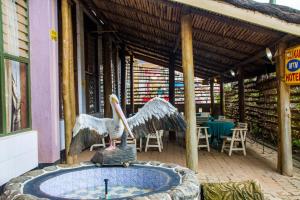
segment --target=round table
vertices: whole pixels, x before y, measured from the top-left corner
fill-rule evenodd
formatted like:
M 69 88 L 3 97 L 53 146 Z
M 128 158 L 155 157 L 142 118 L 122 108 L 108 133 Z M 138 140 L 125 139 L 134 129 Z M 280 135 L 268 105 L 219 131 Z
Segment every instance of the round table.
M 204 126 L 209 127 L 208 132 L 211 136 L 211 141 L 212 146 L 216 146 L 215 145 L 216 142 L 218 147 L 221 140 L 221 136 L 231 136 L 232 134 L 232 130 L 230 129 L 233 129 L 235 125 L 233 122 L 223 121 L 209 121 L 205 123 Z

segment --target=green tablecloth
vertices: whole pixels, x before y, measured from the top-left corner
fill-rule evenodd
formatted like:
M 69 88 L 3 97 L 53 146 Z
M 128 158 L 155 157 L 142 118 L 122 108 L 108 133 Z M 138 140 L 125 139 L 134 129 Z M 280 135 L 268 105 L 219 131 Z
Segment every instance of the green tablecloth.
M 221 136 L 231 136 L 232 132 L 231 128 L 232 129 L 233 129 L 235 125 L 233 122 L 219 121 L 208 121 L 203 125 L 209 127 L 208 132 L 211 136 L 211 143 L 212 143 L 214 147 L 216 142 L 218 147 L 221 140 Z

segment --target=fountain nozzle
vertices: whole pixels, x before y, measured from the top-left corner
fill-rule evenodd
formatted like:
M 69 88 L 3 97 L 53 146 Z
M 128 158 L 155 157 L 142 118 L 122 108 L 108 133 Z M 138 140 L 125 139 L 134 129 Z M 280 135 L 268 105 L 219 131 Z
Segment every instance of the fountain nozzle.
M 105 185 L 105 199 L 108 199 L 108 179 L 104 179 Z

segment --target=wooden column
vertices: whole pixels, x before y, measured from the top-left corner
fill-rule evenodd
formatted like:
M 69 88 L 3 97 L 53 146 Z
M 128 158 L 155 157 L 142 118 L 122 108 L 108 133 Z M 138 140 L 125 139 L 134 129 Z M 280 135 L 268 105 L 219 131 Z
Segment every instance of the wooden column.
M 174 53 L 172 53 L 169 58 L 169 101 L 174 107 L 175 105 L 175 61 L 176 57 Z M 169 131 L 169 140 L 171 141 L 175 141 L 176 139 L 176 133 L 173 131 Z
M 239 121 L 241 122 L 245 122 L 245 102 L 244 85 L 244 71 L 243 67 L 239 67 L 238 70 L 238 90 L 239 106 Z
M 211 99 L 210 107 L 211 115 L 215 114 L 214 113 L 214 79 L 210 79 L 210 101 Z
M 119 85 L 119 81 L 118 70 L 119 72 L 118 65 L 118 56 L 120 56 L 121 60 L 121 67 L 122 65 L 122 56 L 118 55 L 119 54 L 117 46 L 113 43 L 112 48 L 112 52 L 113 74 L 113 79 L 114 77 L 113 82 L 114 82 L 113 89 L 115 95 L 119 96 L 119 91 L 118 93 Z M 122 85 L 120 89 L 121 94 L 120 95 L 122 94 L 122 89 L 121 91 Z M 121 68 L 121 74 L 122 72 L 122 66 Z
M 276 71 L 278 84 L 277 87 L 277 92 L 278 98 L 277 102 L 278 122 L 278 162 L 277 166 L 280 173 L 284 175 L 291 176 L 293 175 L 293 161 L 292 157 L 291 134 L 291 123 L 290 100 L 290 88 L 284 81 L 285 57 L 285 50 L 287 46 L 285 42 L 280 42 L 278 49 L 279 53 L 278 57 L 276 61 Z
M 135 112 L 134 109 L 134 70 L 133 61 L 134 63 L 133 58 L 133 54 L 131 54 L 130 57 L 130 102 L 131 100 L 130 104 L 130 108 L 131 114 Z
M 224 97 L 224 89 L 223 80 L 224 82 L 222 75 L 220 78 L 220 115 L 224 115 L 225 113 L 225 109 L 224 111 L 225 106 Z
M 173 105 L 175 105 L 175 58 L 176 60 L 175 54 L 171 54 L 169 58 L 169 102 Z
M 64 117 L 65 129 L 65 146 L 66 160 L 67 164 L 73 164 L 73 158 L 68 155 L 70 147 L 72 136 L 72 131 L 76 115 L 73 111 L 75 103 L 74 95 L 75 93 L 73 64 L 74 64 L 73 58 L 73 54 L 72 27 L 70 6 L 66 0 L 61 0 L 62 24 L 62 55 L 63 53 L 62 76 L 63 104 Z
M 111 76 L 112 70 L 111 62 L 112 60 L 112 47 L 111 40 L 108 34 L 106 33 L 104 34 L 103 35 L 103 50 L 104 54 L 103 63 L 103 70 L 104 90 L 104 116 L 107 117 L 112 117 L 112 113 L 111 106 L 109 100 L 109 95 L 111 95 L 112 91 L 112 74 Z
M 125 51 L 125 45 L 123 44 L 122 43 L 120 51 L 121 67 L 121 106 L 126 117 L 126 68 Z
M 187 124 L 186 135 L 186 163 L 187 167 L 194 171 L 198 172 L 198 152 L 196 130 L 196 122 L 195 101 L 195 97 L 194 74 L 193 52 L 192 37 L 192 15 L 184 15 L 181 19 L 181 28 L 182 50 L 182 63 L 183 67 L 184 89 L 184 98 L 185 100 L 184 113 Z

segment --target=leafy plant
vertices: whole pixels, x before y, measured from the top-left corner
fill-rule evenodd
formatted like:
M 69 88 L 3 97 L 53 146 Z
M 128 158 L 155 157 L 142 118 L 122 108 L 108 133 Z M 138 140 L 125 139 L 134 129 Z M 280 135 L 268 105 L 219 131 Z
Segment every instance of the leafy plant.
M 294 139 L 292 142 L 293 146 L 296 147 L 300 148 L 300 139 Z

